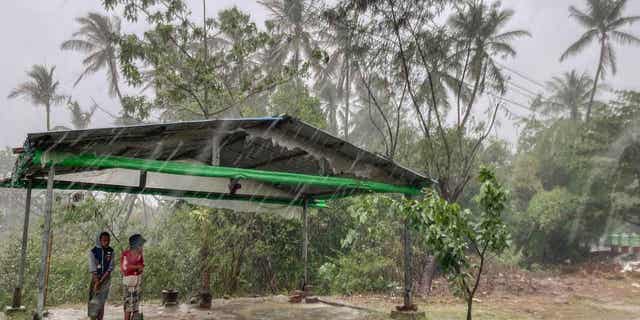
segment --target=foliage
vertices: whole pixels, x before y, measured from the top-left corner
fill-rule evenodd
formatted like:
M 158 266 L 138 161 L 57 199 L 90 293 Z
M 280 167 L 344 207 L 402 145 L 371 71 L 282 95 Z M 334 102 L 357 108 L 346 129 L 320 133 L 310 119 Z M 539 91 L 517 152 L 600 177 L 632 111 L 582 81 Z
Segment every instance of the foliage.
M 84 77 L 101 69 L 107 69 L 107 75 L 109 86 L 109 95 L 116 96 L 122 101 L 122 95 L 120 90 L 116 48 L 117 40 L 120 35 L 121 29 L 121 20 L 117 17 L 111 17 L 97 13 L 91 12 L 85 16 L 76 18 L 76 21 L 80 26 L 79 30 L 73 33 L 73 38 L 62 43 L 60 48 L 63 50 L 71 50 L 83 52 L 87 55 L 82 63 L 85 68 L 74 84 L 75 87 Z
M 640 20 L 640 16 L 622 16 L 628 0 L 587 0 L 587 10 L 583 11 L 573 6 L 569 7 L 570 16 L 577 20 L 577 22 L 587 30 L 578 40 L 567 48 L 560 58 L 561 61 L 571 56 L 574 56 L 585 50 L 588 45 L 596 40 L 600 46 L 599 59 L 588 106 L 585 119 L 588 123 L 591 117 L 591 113 L 598 83 L 608 70 L 615 75 L 617 70 L 617 60 L 614 48 L 612 43 L 640 45 L 640 39 L 630 33 L 621 30 L 622 27 L 631 25 Z
M 569 112 L 569 119 L 577 121 L 582 119 L 582 109 L 586 108 L 589 102 L 593 80 L 586 73 L 578 74 L 575 69 L 570 72 L 566 72 L 560 77 L 556 76 L 546 85 L 551 89 L 552 95 L 549 100 L 544 105 L 543 114 L 550 114 L 555 116 L 559 115 L 563 115 Z
M 322 128 L 326 128 L 326 120 L 320 108 L 320 102 L 318 98 L 312 96 L 304 86 L 299 86 L 293 83 L 288 83 L 279 86 L 271 96 L 269 109 L 271 113 L 275 115 L 281 114 L 285 114 L 304 120 L 317 127 Z
M 119 59 L 124 77 L 130 85 L 141 86 L 145 80 L 155 89 L 155 99 L 150 105 L 144 96 L 137 97 L 138 107 L 129 107 L 129 111 L 145 110 L 152 106 L 161 110 L 163 119 L 205 119 L 219 116 L 247 102 L 254 96 L 271 89 L 280 83 L 286 82 L 296 71 L 288 69 L 280 72 L 266 72 L 254 63 L 257 55 L 264 51 L 271 40 L 267 33 L 260 31 L 248 15 L 234 8 L 221 11 L 215 19 L 205 18 L 201 26 L 192 20 L 190 10 L 181 0 L 163 1 L 134 1 L 108 0 L 103 3 L 108 10 L 123 9 L 125 19 L 132 22 L 144 17 L 152 26 L 141 38 L 134 34 L 123 34 L 119 41 Z
M 9 93 L 8 98 L 12 99 L 13 98 L 22 97 L 30 101 L 35 105 L 45 107 L 46 117 L 46 129 L 47 131 L 51 130 L 50 112 L 50 108 L 55 105 L 62 103 L 66 97 L 59 92 L 59 81 L 55 80 L 54 74 L 55 66 L 50 67 L 43 65 L 33 65 L 27 73 L 29 80 L 20 84 Z
M 401 209 L 409 224 L 424 240 L 437 258 L 442 269 L 453 289 L 464 298 L 468 305 L 467 319 L 472 319 L 472 305 L 474 296 L 478 287 L 488 253 L 501 254 L 508 246 L 509 233 L 502 219 L 502 214 L 506 207 L 507 199 L 507 193 L 490 170 L 483 168 L 480 172 L 479 179 L 482 185 L 476 200 L 481 210 L 474 217 L 469 209 L 463 211 L 459 205 L 449 203 L 434 191 L 428 191 L 423 200 L 408 200 L 401 204 Z M 479 260 L 479 265 L 473 265 L 472 254 Z
M 381 293 L 388 292 L 398 286 L 398 283 L 391 281 L 388 271 L 395 268 L 395 261 L 391 258 L 387 256 L 381 255 L 374 249 L 366 249 L 363 251 L 355 251 L 347 255 L 342 255 L 331 262 L 327 262 L 320 267 L 318 271 L 318 276 L 324 292 L 350 295 L 358 293 Z
M 529 203 L 528 209 L 522 215 L 518 217 L 521 230 L 517 232 L 518 236 L 515 240 L 520 247 L 525 246 L 523 253 L 529 261 L 537 261 L 545 263 L 561 262 L 568 257 L 576 257 L 584 253 L 585 249 L 580 241 L 582 235 L 577 222 L 579 218 L 578 210 L 580 202 L 578 196 L 571 194 L 566 188 L 556 188 L 549 191 L 544 191 L 536 194 Z

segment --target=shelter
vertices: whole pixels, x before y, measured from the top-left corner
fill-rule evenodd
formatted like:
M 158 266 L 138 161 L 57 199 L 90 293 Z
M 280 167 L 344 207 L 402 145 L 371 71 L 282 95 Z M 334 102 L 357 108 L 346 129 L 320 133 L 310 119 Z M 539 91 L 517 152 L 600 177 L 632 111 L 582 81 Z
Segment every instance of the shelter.
M 24 265 L 31 190 L 36 187 L 46 189 L 45 222 L 42 240 L 42 262 L 40 274 L 37 314 L 41 319 L 45 304 L 52 215 L 53 190 L 90 190 L 121 193 L 150 194 L 201 200 L 212 206 L 230 208 L 250 207 L 271 210 L 281 210 L 285 208 L 299 208 L 303 223 L 303 258 L 305 267 L 303 285 L 307 285 L 308 207 L 324 207 L 327 200 L 367 193 L 395 193 L 413 196 L 421 194 L 421 189 L 430 185 L 428 178 L 379 155 L 371 153 L 304 122 L 288 116 L 274 117 L 212 120 L 94 129 L 35 133 L 28 135 L 23 147 L 14 149 L 19 155 L 11 179 L 0 182 L 0 186 L 27 189 L 27 199 L 22 254 L 18 287 L 15 295 L 19 303 L 24 274 Z M 405 227 L 403 242 L 405 249 L 405 305 L 411 305 L 410 250 L 409 234 Z

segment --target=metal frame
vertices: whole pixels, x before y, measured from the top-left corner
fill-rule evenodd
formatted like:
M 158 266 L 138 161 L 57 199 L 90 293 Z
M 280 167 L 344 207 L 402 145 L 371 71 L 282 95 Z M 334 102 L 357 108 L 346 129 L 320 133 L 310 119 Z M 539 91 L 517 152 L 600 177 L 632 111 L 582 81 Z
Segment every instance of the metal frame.
M 55 177 L 55 167 L 50 165 L 48 173 L 45 207 L 45 216 L 44 227 L 42 235 L 41 266 L 39 275 L 38 290 L 37 306 L 35 318 L 39 320 L 43 319 L 46 302 L 48 279 L 49 270 L 50 270 L 52 242 L 51 237 L 52 216 L 53 210 L 53 185 Z
M 21 245 L 21 253 L 19 265 L 18 277 L 18 281 L 16 287 L 14 288 L 14 292 L 11 307 L 7 310 L 24 310 L 24 306 L 22 306 L 22 290 L 24 287 L 24 283 L 26 260 L 27 249 L 28 243 L 28 235 L 31 206 L 32 188 L 32 182 L 30 179 L 27 185 L 26 191 L 25 208 L 25 213 L 23 225 L 23 231 Z
M 308 207 L 324 207 L 324 199 L 331 199 L 364 193 L 384 192 L 399 193 L 409 196 L 420 194 L 420 188 L 432 183 L 427 178 L 388 159 L 361 149 L 339 138 L 296 119 L 284 117 L 217 120 L 169 124 L 148 125 L 133 127 L 95 129 L 64 132 L 47 132 L 28 135 L 24 149 L 16 149 L 20 156 L 14 171 L 12 182 L 0 181 L 0 187 L 27 188 L 27 194 L 18 285 L 14 292 L 14 305 L 20 304 L 24 277 L 32 188 L 44 188 L 44 179 L 33 180 L 33 174 L 42 176 L 44 169 L 48 169 L 46 184 L 45 220 L 42 235 L 41 263 L 38 282 L 38 298 L 35 319 L 42 319 L 46 305 L 48 278 L 51 261 L 54 189 L 80 189 L 130 193 L 157 194 L 182 197 L 253 201 L 302 206 L 302 258 L 304 265 L 302 289 L 309 285 L 308 260 L 309 238 L 309 226 Z M 57 152 L 59 138 L 65 139 L 60 151 L 92 154 L 91 150 L 74 145 L 79 141 L 99 142 L 114 139 L 114 132 L 118 138 L 129 142 L 144 141 L 146 137 L 155 137 L 173 134 L 172 139 L 180 139 L 178 133 L 185 130 L 191 132 L 200 130 L 211 134 L 211 151 L 210 168 L 194 165 L 182 165 L 190 169 L 205 170 L 185 174 L 238 179 L 248 175 L 253 180 L 273 184 L 275 188 L 283 184 L 295 187 L 292 193 L 297 193 L 294 199 L 247 197 L 230 194 L 215 194 L 203 192 L 146 188 L 146 171 L 185 175 L 181 168 L 175 167 L 173 173 L 164 165 L 168 159 L 160 158 L 162 166 L 149 166 L 155 161 L 120 157 L 73 157 L 76 162 L 40 162 L 43 151 Z M 292 174 L 304 180 L 286 179 L 290 174 L 236 167 L 232 168 L 221 167 L 220 156 L 223 145 L 219 129 L 231 123 L 234 130 L 267 140 L 275 139 L 304 151 L 272 158 L 268 161 L 254 163 L 251 168 L 287 160 L 308 154 L 329 153 L 325 161 L 358 160 L 364 168 L 375 171 L 376 175 L 370 175 L 371 180 L 362 180 L 333 176 L 325 176 L 324 169 L 320 169 L 320 176 L 297 174 Z M 75 169 L 95 170 L 109 167 L 140 170 L 141 176 L 136 187 L 55 181 L 56 170 L 62 173 Z M 412 255 L 411 236 L 409 227 L 405 221 L 402 234 L 404 278 L 404 307 L 413 307 L 411 261 Z M 318 186 L 320 190 L 302 193 L 300 185 Z M 322 188 L 332 188 L 340 194 L 324 194 Z M 119 160 L 132 160 L 124 167 Z M 271 128 L 281 128 L 280 132 L 272 132 Z M 379 182 L 374 179 L 381 179 L 387 183 Z M 218 172 L 211 172 L 217 166 Z M 31 164 L 39 164 L 30 169 Z
M 304 273 L 302 287 L 302 291 L 306 291 L 305 289 L 309 283 L 308 274 L 308 248 L 309 244 L 308 229 L 308 199 L 305 197 L 303 201 L 302 213 L 303 233 L 303 240 L 302 257 L 304 265 Z

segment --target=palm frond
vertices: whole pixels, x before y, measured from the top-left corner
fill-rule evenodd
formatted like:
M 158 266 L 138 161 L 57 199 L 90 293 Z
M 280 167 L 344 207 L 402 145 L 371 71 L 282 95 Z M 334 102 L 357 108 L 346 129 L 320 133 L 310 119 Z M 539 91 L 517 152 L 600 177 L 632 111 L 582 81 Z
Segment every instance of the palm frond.
M 597 27 L 598 23 L 594 20 L 592 16 L 579 10 L 573 6 L 569 7 L 570 16 L 575 18 L 578 22 L 580 24 L 584 27 L 588 29 L 594 28 Z
M 591 29 L 582 35 L 581 38 L 574 43 L 568 48 L 566 50 L 560 57 L 560 61 L 564 61 L 568 57 L 576 55 L 582 51 L 595 37 L 598 33 L 598 29 Z
M 622 44 L 633 45 L 640 45 L 640 38 L 637 37 L 629 33 L 613 30 L 615 31 L 611 31 L 612 38 L 618 42 Z
M 636 22 L 640 21 L 640 16 L 630 16 L 628 17 L 623 17 L 615 20 L 611 22 L 607 25 L 607 29 L 610 30 L 614 30 L 621 27 L 634 24 Z
M 58 90 L 59 82 L 54 80 L 54 76 L 55 66 L 51 67 L 50 68 L 44 65 L 33 65 L 27 72 L 29 80 L 19 84 L 9 93 L 8 98 L 13 99 L 13 98 L 22 97 L 29 100 L 36 105 L 49 105 L 58 104 L 59 102 L 58 96 L 61 95 L 56 91 Z
M 616 0 L 618 1 L 614 2 L 613 6 L 610 11 L 608 16 L 607 19 L 609 21 L 615 20 L 621 16 L 623 10 L 627 3 L 627 0 Z
M 72 40 L 67 40 L 62 43 L 60 47 L 63 50 L 72 50 L 79 51 L 88 52 L 94 49 L 96 45 L 92 43 L 84 40 L 76 39 L 70 39 Z
M 492 42 L 488 45 L 490 46 L 492 51 L 499 55 L 512 57 L 516 56 L 516 51 L 508 44 L 504 42 Z
M 515 30 L 507 32 L 494 36 L 492 40 L 497 42 L 501 42 L 514 40 L 517 38 L 523 37 L 528 36 L 526 37 L 531 37 L 531 33 L 525 30 Z

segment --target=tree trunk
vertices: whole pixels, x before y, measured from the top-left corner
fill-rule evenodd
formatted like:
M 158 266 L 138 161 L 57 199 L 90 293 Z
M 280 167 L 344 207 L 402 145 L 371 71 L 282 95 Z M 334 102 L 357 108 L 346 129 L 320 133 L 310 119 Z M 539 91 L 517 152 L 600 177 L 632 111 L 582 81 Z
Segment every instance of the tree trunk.
M 466 319 L 468 320 L 472 320 L 472 310 L 473 298 L 469 298 L 467 302 L 467 314 Z
M 123 101 L 123 97 L 120 90 L 118 82 L 118 72 L 117 65 L 113 51 L 109 54 L 109 58 L 108 62 L 109 66 L 109 71 L 111 74 L 112 85 L 116 95 L 121 105 L 121 107 L 124 107 Z
M 594 100 L 597 87 L 602 70 L 603 66 L 604 54 L 606 45 L 603 38 L 601 42 L 601 49 L 599 62 L 598 66 L 594 80 L 593 87 L 591 93 L 590 99 L 587 110 L 585 121 L 587 123 L 589 122 L 591 117 L 592 107 Z
M 211 262 L 209 261 L 210 253 L 210 248 L 207 239 L 209 237 L 208 230 L 208 226 L 211 221 L 211 214 L 209 214 L 206 219 L 210 222 L 202 222 L 200 233 L 201 240 L 199 254 L 201 280 L 199 296 L 199 308 L 210 308 L 212 296 L 210 288 L 211 270 Z
M 422 278 L 421 285 L 421 289 L 428 295 L 430 295 L 432 286 L 433 279 L 434 279 L 437 268 L 437 259 L 433 256 L 428 256 L 428 259 L 425 264 L 423 268 L 423 273 L 421 277 Z
M 478 93 L 479 86 L 482 75 L 486 66 L 487 65 L 483 62 L 480 66 L 480 72 L 474 84 L 473 90 L 470 99 L 467 110 L 466 109 L 461 123 L 459 123 L 459 128 L 463 130 L 466 125 L 467 122 L 471 113 L 472 108 Z
M 579 115 L 578 106 L 574 104 L 574 105 L 571 106 L 571 114 L 570 116 L 571 120 L 575 122 L 579 120 Z
M 49 103 L 45 106 L 46 108 L 46 129 L 47 131 L 51 131 L 50 124 L 50 105 Z
M 350 78 L 350 58 L 349 53 L 345 53 L 346 74 L 345 81 L 345 104 L 344 127 L 344 139 L 348 141 L 349 139 L 349 126 L 350 104 L 350 93 L 351 89 L 350 84 L 351 79 Z

